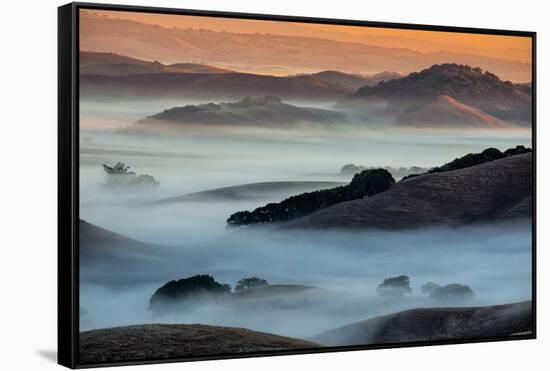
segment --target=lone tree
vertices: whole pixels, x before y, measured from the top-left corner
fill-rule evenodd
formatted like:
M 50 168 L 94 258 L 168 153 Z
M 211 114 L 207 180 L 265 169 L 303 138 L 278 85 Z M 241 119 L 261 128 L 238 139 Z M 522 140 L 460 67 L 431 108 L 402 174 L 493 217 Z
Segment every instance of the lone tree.
M 106 182 L 103 187 L 114 189 L 127 189 L 131 187 L 150 188 L 156 188 L 161 183 L 152 176 L 146 174 L 136 175 L 134 171 L 129 171 L 130 167 L 118 161 L 115 165 L 111 166 L 104 164 L 102 165 L 106 175 Z
M 423 285 L 421 289 L 422 293 L 423 294 L 427 295 L 431 295 L 434 291 L 439 289 L 442 287 L 438 284 L 430 281 Z
M 235 287 L 235 292 L 239 291 L 256 287 L 268 286 L 269 284 L 266 280 L 256 277 L 250 277 L 248 278 L 244 278 L 238 281 Z
M 376 291 L 380 296 L 397 298 L 402 297 L 407 293 L 412 293 L 412 290 L 410 286 L 410 277 L 406 275 L 399 275 L 401 276 L 392 277 L 385 279 L 383 283 L 378 286 Z
M 108 174 L 134 174 L 136 173 L 130 172 L 129 173 L 130 166 L 126 166 L 124 163 L 118 162 L 115 165 L 111 166 L 104 164 L 103 165 L 104 171 Z
M 469 286 L 455 283 L 440 287 L 436 289 L 430 293 L 430 297 L 437 300 L 459 300 L 470 299 L 474 297 L 474 292 Z
M 231 292 L 231 286 L 227 284 L 222 284 L 218 282 L 210 275 L 196 275 L 191 277 L 170 281 L 155 291 L 150 300 L 149 305 L 149 309 L 155 312 L 166 312 L 173 304 L 180 304 L 193 297 L 204 295 L 211 295 L 215 296 L 227 294 Z

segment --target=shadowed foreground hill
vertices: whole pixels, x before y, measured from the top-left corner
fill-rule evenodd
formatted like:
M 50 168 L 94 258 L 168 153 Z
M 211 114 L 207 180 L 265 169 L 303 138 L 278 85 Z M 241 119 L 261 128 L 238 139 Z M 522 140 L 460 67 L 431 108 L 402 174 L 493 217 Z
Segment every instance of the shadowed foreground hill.
M 308 216 L 283 224 L 281 228 L 360 228 L 399 229 L 441 225 L 458 225 L 479 222 L 489 222 L 500 221 L 512 218 L 530 218 L 532 214 L 532 153 L 512 156 L 463 169 L 447 172 L 422 175 L 397 183 L 388 190 L 365 199 L 343 202 L 316 212 Z
M 92 363 L 126 361 L 214 355 L 281 350 L 315 348 L 320 346 L 312 342 L 239 328 L 235 328 L 195 324 L 189 325 L 150 324 L 146 325 L 128 326 L 80 332 L 80 348 L 79 359 L 81 363 Z
M 512 304 L 480 307 L 458 308 L 442 308 L 414 309 L 377 317 L 324 332 L 313 339 L 320 344 L 330 346 L 390 343 L 418 341 L 429 341 L 499 337 L 517 335 L 526 335 L 532 333 L 532 301 Z

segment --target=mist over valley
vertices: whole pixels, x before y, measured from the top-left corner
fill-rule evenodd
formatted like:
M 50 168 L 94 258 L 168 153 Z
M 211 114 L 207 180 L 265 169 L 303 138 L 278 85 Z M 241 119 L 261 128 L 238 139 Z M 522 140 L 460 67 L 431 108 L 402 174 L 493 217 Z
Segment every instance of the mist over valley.
M 190 16 L 190 28 L 153 25 L 123 13 L 121 19 L 86 11 L 81 17 L 79 178 L 80 326 L 81 356 L 90 362 L 301 349 L 335 346 L 513 336 L 532 333 L 532 248 L 533 188 L 532 89 L 529 63 L 509 58 L 509 49 L 494 56 L 458 53 L 456 47 L 438 53 L 347 41 L 325 30 L 317 30 L 324 38 L 312 38 L 312 30 L 296 24 L 277 35 L 266 25 L 266 34 L 252 33 L 244 22 L 237 32 L 224 32 L 224 20 L 213 21 L 210 29 L 193 28 L 199 21 Z M 124 43 L 112 35 L 131 25 L 132 29 Z M 352 41 L 359 37 L 350 29 L 344 30 Z

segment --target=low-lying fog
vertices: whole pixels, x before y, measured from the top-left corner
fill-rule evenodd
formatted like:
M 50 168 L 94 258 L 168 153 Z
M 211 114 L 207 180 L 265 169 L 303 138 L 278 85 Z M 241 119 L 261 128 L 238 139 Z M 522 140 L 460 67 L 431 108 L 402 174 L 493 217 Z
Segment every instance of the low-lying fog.
M 121 103 L 83 103 L 81 107 L 80 218 L 98 226 L 142 241 L 171 246 L 160 249 L 150 256 L 127 256 L 83 264 L 81 268 L 81 306 L 85 311 L 81 318 L 81 330 L 130 324 L 156 322 L 202 323 L 237 326 L 297 337 L 308 337 L 330 328 L 408 307 L 436 305 L 421 295 L 420 286 L 428 281 L 466 284 L 475 291 L 474 304 L 507 303 L 531 298 L 531 232 L 529 223 L 413 231 L 348 233 L 328 232 L 279 233 L 263 231 L 225 231 L 225 221 L 230 214 L 280 200 L 281 193 L 266 194 L 263 199 L 190 202 L 148 205 L 151 201 L 222 187 L 266 181 L 350 181 L 337 173 L 347 163 L 366 166 L 436 166 L 468 153 L 491 147 L 504 149 L 518 145 L 531 146 L 530 130 L 483 131 L 344 128 L 340 130 L 255 130 L 228 132 L 216 130 L 177 137 L 148 137 L 117 134 L 114 129 L 127 126 L 139 119 L 185 102 Z M 271 283 L 308 285 L 339 292 L 313 298 L 307 306 L 276 308 L 268 305 L 248 311 L 243 305 L 207 306 L 193 307 L 178 315 L 154 318 L 147 309 L 149 299 L 156 289 L 170 280 L 188 277 L 196 274 L 210 274 L 219 282 L 233 285 L 241 278 L 258 275 Z M 106 179 L 101 163 L 113 164 L 119 161 L 126 163 L 138 174 L 150 174 L 161 182 L 157 190 L 143 192 L 111 192 L 100 186 Z M 387 301 L 377 298 L 375 291 L 384 278 L 402 274 L 410 275 L 413 295 L 404 301 Z
M 300 232 L 236 231 L 227 236 L 195 247 L 163 248 L 154 256 L 135 255 L 111 260 L 100 260 L 81 267 L 81 306 L 88 312 L 81 320 L 82 329 L 151 322 L 202 323 L 244 327 L 291 336 L 306 337 L 330 328 L 405 308 L 418 306 L 445 305 L 441 302 L 435 303 L 421 294 L 421 285 L 431 280 L 440 284 L 459 283 L 470 286 L 476 295 L 474 300 L 458 305 L 475 305 L 505 303 L 531 299 L 531 232 L 529 224 L 515 224 L 394 232 Z M 270 302 L 253 309 L 248 305 L 186 305 L 186 310 L 178 315 L 154 318 L 148 310 L 148 301 L 155 290 L 170 280 L 184 278 L 198 274 L 210 274 L 219 282 L 234 285 L 242 277 L 259 276 L 274 284 L 292 284 L 309 285 L 332 291 L 326 295 L 320 293 L 307 304 L 293 306 L 294 298 L 281 296 L 275 305 Z M 384 300 L 377 298 L 376 288 L 385 278 L 405 274 L 411 277 L 412 295 L 402 300 Z M 282 303 L 289 299 L 288 306 Z
M 210 189 L 249 183 L 272 181 L 334 181 L 349 182 L 351 178 L 337 175 L 342 166 L 349 163 L 366 166 L 417 166 L 428 167 L 437 166 L 470 152 L 478 152 L 488 147 L 496 147 L 502 150 L 521 144 L 531 146 L 530 130 L 524 129 L 484 131 L 480 130 L 379 129 L 344 126 L 340 129 L 310 130 L 269 130 L 252 129 L 225 131 L 218 128 L 200 132 L 192 131 L 182 136 L 135 136 L 113 133 L 116 128 L 127 127 L 139 119 L 178 104 L 173 101 L 154 101 L 150 102 L 81 103 L 81 138 L 80 174 L 81 218 L 89 222 L 145 241 L 177 245 L 191 241 L 203 240 L 225 233 L 225 219 L 235 211 L 257 207 L 271 201 L 280 201 L 281 195 L 253 201 L 165 205 L 161 207 L 142 207 L 143 203 Z M 99 184 L 106 182 L 101 163 L 113 164 L 122 161 L 138 174 L 150 174 L 160 181 L 157 191 L 141 193 L 108 193 Z

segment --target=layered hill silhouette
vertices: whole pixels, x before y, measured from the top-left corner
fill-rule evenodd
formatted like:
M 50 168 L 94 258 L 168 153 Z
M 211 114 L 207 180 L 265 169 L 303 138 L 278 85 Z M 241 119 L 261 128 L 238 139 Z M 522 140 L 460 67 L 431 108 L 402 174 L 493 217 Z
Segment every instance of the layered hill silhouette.
M 247 97 L 233 103 L 222 103 L 218 104 L 212 103 L 171 108 L 141 120 L 134 125 L 133 129 L 161 127 L 163 125 L 168 125 L 173 128 L 178 127 L 184 127 L 195 124 L 206 126 L 228 126 L 245 126 L 287 128 L 302 124 L 312 124 L 329 125 L 344 119 L 344 115 L 338 112 L 322 109 L 306 107 L 301 107 L 285 103 L 277 96 Z
M 507 122 L 530 126 L 532 117 L 532 98 L 530 90 L 523 85 L 514 84 L 508 81 L 503 81 L 495 74 L 465 65 L 453 64 L 434 65 L 427 69 L 412 73 L 405 77 L 382 82 L 375 86 L 365 86 L 341 100 L 338 105 L 342 107 L 351 107 L 355 109 L 371 109 L 377 106 L 378 114 L 393 117 L 400 123 L 405 125 L 446 127 L 451 126 L 499 127 L 508 126 Z
M 81 97 L 117 97 L 121 99 L 132 97 L 156 98 L 171 97 L 202 99 L 240 99 L 245 96 L 278 96 L 286 99 L 291 98 L 322 100 L 335 100 L 341 98 L 352 90 L 338 84 L 309 75 L 291 76 L 274 76 L 232 72 L 223 73 L 199 72 L 190 72 L 173 71 L 177 68 L 182 69 L 183 64 L 176 64 L 167 71 L 135 74 L 81 74 L 80 79 Z
M 531 88 L 529 84 L 515 84 L 500 79 L 492 73 L 465 65 L 451 64 L 434 65 L 427 69 L 401 77 L 398 73 L 385 72 L 370 76 L 359 76 L 336 71 L 324 71 L 314 74 L 290 76 L 275 76 L 241 73 L 201 64 L 181 63 L 166 65 L 156 61 L 150 62 L 112 53 L 80 52 L 80 79 L 81 95 L 85 98 L 107 99 L 150 98 L 223 99 L 233 100 L 248 96 L 258 97 L 275 96 L 285 99 L 336 101 L 338 110 L 352 110 L 360 113 L 361 122 L 394 122 L 404 126 L 445 128 L 450 127 L 504 128 L 517 125 L 530 127 L 532 118 L 532 103 Z M 187 121 L 191 118 L 199 123 L 221 121 L 228 123 L 247 121 L 259 122 L 258 116 L 242 117 L 211 112 L 219 109 L 210 103 L 194 107 L 176 107 L 152 118 Z M 343 116 L 337 116 L 334 112 L 287 105 L 285 112 L 259 112 L 261 118 L 276 124 L 292 121 L 320 122 L 345 121 Z
M 128 20 L 103 17 L 83 11 L 80 17 L 81 38 L 80 45 L 83 50 L 114 51 L 142 59 L 157 59 L 167 63 L 175 63 L 183 61 L 206 61 L 210 64 L 244 72 L 285 75 L 301 71 L 322 71 L 326 70 L 355 71 L 370 73 L 388 70 L 406 74 L 435 64 L 452 62 L 478 66 L 494 72 L 503 78 L 521 82 L 531 81 L 531 64 L 485 56 L 444 51 L 435 53 L 424 53 L 402 48 L 393 48 L 371 45 L 361 42 L 349 42 L 327 39 L 322 39 L 324 33 L 317 31 L 297 36 L 277 34 L 277 27 L 271 33 L 237 32 L 223 32 L 205 29 L 205 26 L 173 29 Z M 124 38 L 117 38 L 112 35 L 124 35 Z M 298 24 L 285 27 L 298 27 Z
M 392 72 L 383 72 L 368 76 L 355 75 L 337 71 L 324 71 L 316 73 L 265 79 L 269 76 L 241 73 L 217 67 L 195 63 L 182 63 L 166 64 L 156 61 L 149 61 L 109 52 L 80 51 L 79 60 L 82 89 L 81 93 L 85 96 L 94 95 L 121 96 L 125 94 L 129 96 L 142 95 L 201 97 L 240 97 L 239 92 L 247 92 L 253 95 L 263 95 L 278 92 L 285 96 L 307 98 L 311 96 L 325 98 L 341 98 L 344 94 L 352 92 L 363 86 L 370 85 L 400 77 L 400 74 Z M 227 87 L 216 86 L 217 82 L 231 84 Z M 210 76 L 220 74 L 232 74 L 232 77 Z M 198 76 L 175 76 L 174 74 L 182 75 L 189 74 Z M 230 91 L 237 88 L 234 94 Z
M 311 341 L 302 340 L 239 328 L 226 327 L 197 324 L 149 324 L 101 329 L 81 332 L 79 338 L 79 362 L 86 364 L 109 362 L 132 361 L 216 355 L 284 350 L 295 350 L 320 347 Z
M 473 223 L 502 221 L 512 218 L 530 218 L 532 214 L 532 153 L 511 156 L 458 170 L 421 175 L 397 183 L 388 190 L 364 199 L 343 202 L 318 211 L 299 219 L 294 220 L 280 226 L 282 228 L 317 228 L 388 229 L 392 230 L 443 225 L 449 226 Z
M 195 63 L 179 63 L 167 65 L 161 63 L 157 61 L 146 61 L 114 53 L 84 51 L 80 51 L 79 56 L 79 71 L 81 75 L 96 75 L 119 76 L 142 74 L 181 73 L 195 73 L 210 74 L 227 73 L 234 72 L 229 70 Z
M 331 71 L 327 70 L 312 74 L 310 76 L 339 85 L 346 89 L 354 91 L 364 86 L 373 86 L 382 81 L 388 81 L 393 79 L 402 77 L 401 74 L 394 72 L 382 72 L 368 76 L 350 74 L 338 71 Z
M 480 307 L 438 308 L 420 308 L 372 318 L 367 320 L 327 331 L 313 338 L 315 342 L 327 346 L 357 345 L 370 344 L 397 343 L 419 341 L 433 341 L 490 338 L 533 334 L 532 301 L 525 301 L 520 303 Z

